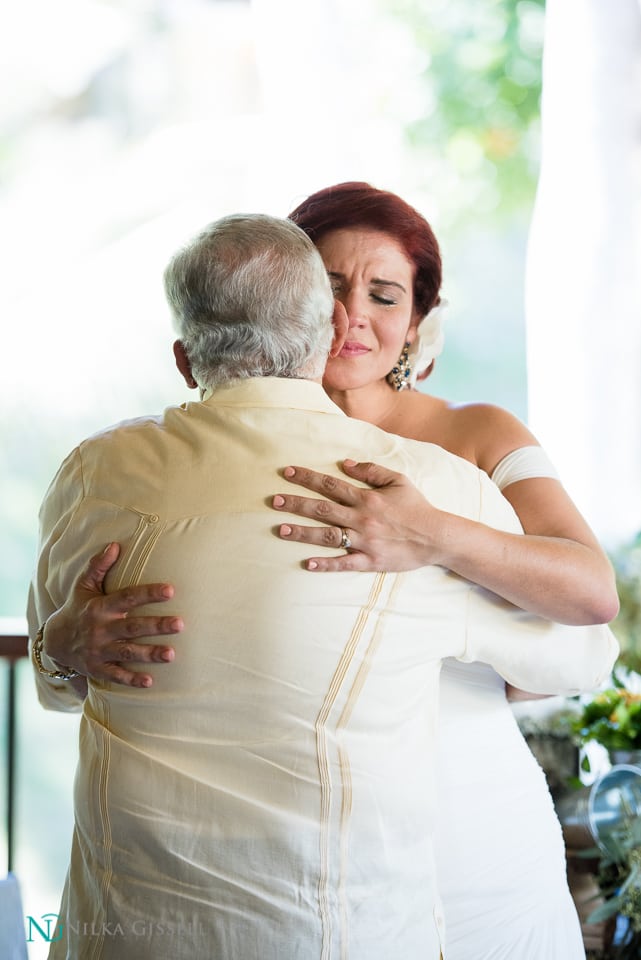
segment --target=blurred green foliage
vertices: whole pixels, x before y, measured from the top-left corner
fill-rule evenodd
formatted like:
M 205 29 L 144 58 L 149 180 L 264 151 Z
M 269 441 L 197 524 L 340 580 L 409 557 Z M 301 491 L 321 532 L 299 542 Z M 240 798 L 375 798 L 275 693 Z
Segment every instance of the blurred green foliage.
M 417 114 L 407 127 L 407 135 L 427 178 L 438 177 L 439 195 L 443 197 L 443 220 L 452 229 L 469 219 L 471 207 L 476 218 L 497 222 L 530 211 L 535 193 L 539 161 L 541 73 L 544 26 L 544 0 L 484 0 L 483 4 L 455 3 L 448 0 L 387 0 L 386 8 L 408 26 L 423 60 L 420 65 L 424 96 Z
M 621 650 L 618 662 L 628 669 L 641 674 L 641 530 L 636 536 L 611 553 L 611 559 L 615 570 L 620 606 L 619 614 L 612 623 L 612 628 L 620 644 Z
M 641 746 L 641 695 L 632 693 L 618 684 L 614 687 L 598 692 L 593 699 L 584 705 L 582 711 L 571 723 L 571 730 L 578 738 L 582 745 L 591 741 L 599 743 L 608 750 L 638 750 Z
M 641 749 L 641 695 L 636 674 L 641 675 L 641 531 L 636 536 L 611 553 L 611 558 L 615 573 L 620 605 L 619 613 L 611 625 L 620 645 L 620 652 L 613 674 L 613 684 L 610 689 L 599 691 L 591 701 L 583 705 L 582 711 L 574 723 L 573 731 L 582 743 L 594 740 L 610 750 Z M 631 681 L 634 689 L 627 689 Z

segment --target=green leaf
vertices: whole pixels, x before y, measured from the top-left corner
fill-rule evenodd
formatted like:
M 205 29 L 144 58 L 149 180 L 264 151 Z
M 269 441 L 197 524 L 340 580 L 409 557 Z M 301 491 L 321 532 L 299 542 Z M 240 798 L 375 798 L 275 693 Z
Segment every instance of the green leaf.
M 591 924 L 596 923 L 609 918 L 618 913 L 622 903 L 622 897 L 615 896 L 605 901 L 589 914 L 586 921 Z

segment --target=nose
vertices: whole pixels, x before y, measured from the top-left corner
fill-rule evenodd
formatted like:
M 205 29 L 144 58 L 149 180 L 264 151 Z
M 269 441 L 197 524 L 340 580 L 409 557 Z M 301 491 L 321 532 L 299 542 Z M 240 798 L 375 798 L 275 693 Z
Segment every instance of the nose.
M 366 325 L 368 321 L 368 317 L 365 297 L 357 291 L 351 290 L 343 295 L 340 299 L 342 301 L 348 316 L 349 324 L 349 328 L 362 327 Z

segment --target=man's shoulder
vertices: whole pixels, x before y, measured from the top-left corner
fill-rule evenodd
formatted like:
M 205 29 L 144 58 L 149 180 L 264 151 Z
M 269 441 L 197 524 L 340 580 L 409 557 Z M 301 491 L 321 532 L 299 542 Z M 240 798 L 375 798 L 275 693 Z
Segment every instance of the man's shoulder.
M 99 429 L 85 438 L 79 445 L 80 453 L 87 453 L 96 448 L 103 446 L 116 445 L 120 444 L 124 445 L 139 442 L 147 435 L 154 435 L 163 431 L 168 410 L 161 414 L 150 414 L 122 420 Z
M 414 482 L 434 504 L 440 508 L 476 519 L 498 529 L 520 532 L 520 523 L 511 505 L 484 471 L 469 461 L 446 450 L 438 445 L 427 442 L 401 438 L 402 449 L 409 465 L 406 473 L 413 475 Z
M 95 496 L 118 499 L 125 493 L 116 494 L 119 485 L 124 490 L 135 482 L 137 488 L 144 482 L 145 487 L 158 483 L 165 471 L 175 446 L 174 432 L 167 423 L 171 415 L 167 409 L 163 414 L 141 416 L 117 422 L 98 431 L 87 437 L 77 448 L 78 461 L 86 491 Z
M 407 438 L 398 437 L 403 455 L 414 465 L 417 470 L 422 472 L 426 471 L 430 472 L 437 469 L 459 476 L 470 483 L 478 483 L 484 474 L 476 465 L 432 442 Z

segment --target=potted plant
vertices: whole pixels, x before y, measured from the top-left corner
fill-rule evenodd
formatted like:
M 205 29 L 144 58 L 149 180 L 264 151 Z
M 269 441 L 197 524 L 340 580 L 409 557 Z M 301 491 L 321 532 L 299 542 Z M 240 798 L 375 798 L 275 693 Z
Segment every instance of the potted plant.
M 611 625 L 620 645 L 620 652 L 613 674 L 611 687 L 596 694 L 589 702 L 585 703 L 571 726 L 580 745 L 593 741 L 601 744 L 608 752 L 612 763 L 630 763 L 637 764 L 641 762 L 641 531 L 632 540 L 624 544 L 611 554 L 620 602 L 620 612 Z
M 614 941 L 605 956 L 613 960 L 637 960 L 641 955 L 641 819 L 631 813 L 615 839 L 611 838 L 608 852 L 600 852 L 597 873 L 597 883 L 603 899 L 588 917 L 588 923 L 594 924 L 609 920 L 616 921 Z
M 641 531 L 635 537 L 611 554 L 620 602 L 620 612 L 611 625 L 621 648 L 609 688 L 599 692 L 583 705 L 569 724 L 579 746 L 593 742 L 600 743 L 607 751 L 612 765 L 627 763 L 641 767 Z M 588 917 L 588 923 L 617 920 L 615 942 L 605 956 L 614 960 L 637 960 L 641 955 L 641 819 L 630 809 L 617 835 L 616 841 L 606 852 L 602 850 L 585 851 L 585 855 L 597 856 L 597 882 L 603 899 Z M 589 770 L 589 762 L 586 756 L 582 762 L 582 768 Z
M 582 709 L 571 721 L 571 729 L 581 745 L 591 742 L 599 742 L 608 752 L 611 763 L 630 763 L 638 766 L 641 761 L 641 693 L 634 690 L 641 688 L 641 677 L 637 674 L 618 672 L 615 668 L 612 687 L 599 692 L 589 701 L 583 704 Z M 583 769 L 590 769 L 585 764 Z

